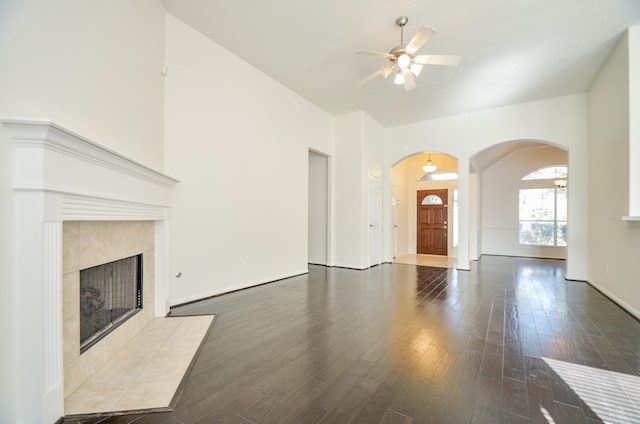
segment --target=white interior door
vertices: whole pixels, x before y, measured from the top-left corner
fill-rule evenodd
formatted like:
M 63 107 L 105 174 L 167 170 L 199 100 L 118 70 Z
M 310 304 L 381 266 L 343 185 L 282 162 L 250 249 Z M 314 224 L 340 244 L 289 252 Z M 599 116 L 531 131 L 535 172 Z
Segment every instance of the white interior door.
M 369 178 L 369 247 L 369 266 L 379 265 L 381 262 L 381 231 L 380 226 L 381 204 L 381 188 L 380 179 L 374 175 L 370 175 Z

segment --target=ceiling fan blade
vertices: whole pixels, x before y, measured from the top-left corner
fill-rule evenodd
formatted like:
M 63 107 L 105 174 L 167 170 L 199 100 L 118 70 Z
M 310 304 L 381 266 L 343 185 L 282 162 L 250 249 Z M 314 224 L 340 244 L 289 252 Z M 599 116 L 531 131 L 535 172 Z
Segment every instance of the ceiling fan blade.
M 404 78 L 404 88 L 406 92 L 413 90 L 416 86 L 416 84 L 414 76 L 412 72 L 406 70 L 403 72 Z
M 411 40 L 410 40 L 405 49 L 408 53 L 413 54 L 429 40 L 437 32 L 433 28 L 424 26 L 419 29 L 419 30 Z
M 379 70 L 381 71 L 384 78 L 386 79 L 393 71 L 393 65 L 388 65 Z
M 437 65 L 456 66 L 461 62 L 461 57 L 456 55 L 418 55 L 413 58 L 414 63 L 425 65 Z
M 360 51 L 356 51 L 355 54 L 367 56 L 382 57 L 389 59 L 387 58 L 393 58 L 393 55 L 386 53 L 373 51 L 361 50 Z
M 384 68 L 383 68 L 376 71 L 359 82 L 358 85 L 362 85 L 365 84 L 374 79 L 380 75 L 384 75 Z

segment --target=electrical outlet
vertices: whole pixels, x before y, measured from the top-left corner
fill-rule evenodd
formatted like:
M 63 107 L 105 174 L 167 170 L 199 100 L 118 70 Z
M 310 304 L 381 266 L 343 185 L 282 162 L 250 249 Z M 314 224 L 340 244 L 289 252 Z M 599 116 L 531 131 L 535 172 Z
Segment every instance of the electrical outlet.
M 609 275 L 609 266 L 607 265 L 605 265 L 604 270 L 605 275 Z
M 239 263 L 239 267 L 240 269 L 244 269 L 244 260 L 242 259 L 240 259 Z

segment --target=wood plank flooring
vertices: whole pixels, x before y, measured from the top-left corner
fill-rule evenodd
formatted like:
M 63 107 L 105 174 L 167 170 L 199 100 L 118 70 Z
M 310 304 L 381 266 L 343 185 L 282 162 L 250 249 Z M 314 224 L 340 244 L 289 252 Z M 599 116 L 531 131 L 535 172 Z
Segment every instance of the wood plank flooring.
M 364 271 L 312 266 L 307 274 L 174 309 L 175 314 L 210 313 L 218 315 L 173 412 L 65 420 L 69 424 L 117 423 L 160 424 L 234 423 L 238 424 L 295 423 L 313 424 L 346 423 L 387 424 L 458 423 L 601 423 L 607 415 L 609 422 L 640 422 L 640 323 L 584 282 L 565 281 L 563 261 L 484 256 L 469 272 L 400 264 L 386 264 Z M 599 387 L 600 378 L 587 381 L 589 370 L 604 370 L 614 383 Z

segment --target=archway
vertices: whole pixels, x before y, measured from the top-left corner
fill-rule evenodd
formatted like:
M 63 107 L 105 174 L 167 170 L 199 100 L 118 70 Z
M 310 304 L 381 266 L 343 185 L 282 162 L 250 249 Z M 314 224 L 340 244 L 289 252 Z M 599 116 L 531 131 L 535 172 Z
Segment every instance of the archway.
M 391 166 L 392 195 L 392 207 L 391 230 L 392 250 L 395 256 L 394 261 L 402 263 L 417 263 L 426 265 L 445 266 L 455 267 L 457 255 L 457 186 L 458 160 L 454 157 L 442 152 L 431 151 L 418 153 L 404 158 Z M 445 190 L 447 197 L 444 202 L 448 204 L 446 236 L 447 252 L 444 258 L 434 258 L 416 257 L 418 250 L 418 216 L 417 193 L 422 190 Z M 426 172 L 423 168 L 430 160 L 436 169 Z
M 480 151 L 470 158 L 471 166 L 475 170 L 478 182 L 477 215 L 471 218 L 476 220 L 477 236 L 472 242 L 480 255 L 485 254 L 559 259 L 567 259 L 567 245 L 529 243 L 523 240 L 524 223 L 523 218 L 525 207 L 531 208 L 531 204 L 523 205 L 532 200 L 524 197 L 527 192 L 538 190 L 547 193 L 552 193 L 554 203 L 559 189 L 566 200 L 568 188 L 556 189 L 552 178 L 530 181 L 523 181 L 523 177 L 532 172 L 545 167 L 553 166 L 568 165 L 568 150 L 548 142 L 533 140 L 519 140 L 496 144 Z M 550 225 L 556 225 L 556 203 L 544 207 L 552 208 L 554 215 L 548 218 Z

